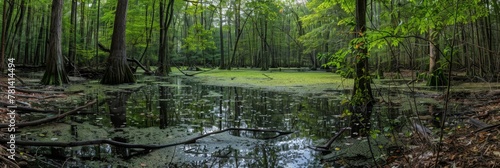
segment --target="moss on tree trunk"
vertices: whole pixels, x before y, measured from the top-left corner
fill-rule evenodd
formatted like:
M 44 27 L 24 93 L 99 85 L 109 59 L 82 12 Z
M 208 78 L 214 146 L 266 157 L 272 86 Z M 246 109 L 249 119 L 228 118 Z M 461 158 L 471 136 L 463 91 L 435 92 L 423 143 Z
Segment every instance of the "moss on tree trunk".
M 371 126 L 369 121 L 374 102 L 371 88 L 370 84 L 371 78 L 368 67 L 368 52 L 364 41 L 361 41 L 354 47 L 357 51 L 356 59 L 355 60 L 356 62 L 353 93 L 351 100 L 351 109 L 352 113 L 351 122 L 351 136 L 355 137 L 360 136 L 365 136 Z M 366 0 L 356 0 L 356 33 L 355 37 L 362 38 L 366 29 Z
M 61 44 L 62 22 L 62 14 L 63 0 L 53 0 L 52 5 L 51 23 L 50 27 L 49 48 L 49 54 L 46 61 L 46 70 L 40 84 L 49 85 L 59 85 L 70 82 L 66 72 L 64 68 L 64 61 L 62 55 Z
M 108 59 L 107 64 L 106 71 L 101 81 L 101 84 L 110 84 L 135 83 L 135 78 L 127 62 L 126 49 L 125 33 L 126 23 L 126 16 L 128 0 L 119 0 L 117 4 L 114 26 L 112 38 L 111 51 L 110 56 Z

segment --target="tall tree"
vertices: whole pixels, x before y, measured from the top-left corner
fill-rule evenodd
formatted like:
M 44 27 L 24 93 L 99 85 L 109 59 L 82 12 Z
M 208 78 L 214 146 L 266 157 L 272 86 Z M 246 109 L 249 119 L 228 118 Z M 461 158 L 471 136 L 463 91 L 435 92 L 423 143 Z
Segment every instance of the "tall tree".
M 128 0 L 118 0 L 114 22 L 114 25 L 111 44 L 110 55 L 107 61 L 108 66 L 101 82 L 103 84 L 112 84 L 133 83 L 135 82 L 135 78 L 127 62 L 125 30 L 126 30 L 126 16 L 127 12 Z
M 51 19 L 50 29 L 49 44 L 49 54 L 46 58 L 46 70 L 40 84 L 49 85 L 61 85 L 64 83 L 68 83 L 69 79 L 64 68 L 64 60 L 62 54 L 61 45 L 62 23 L 62 14 L 63 0 L 52 0 Z
M 165 5 L 166 0 L 160 0 L 160 34 L 159 39 L 160 37 L 159 48 L 159 56 L 158 56 L 160 66 L 157 70 L 156 74 L 162 76 L 160 75 L 165 75 L 171 72 L 170 63 L 170 57 L 168 51 L 168 30 L 172 22 L 174 6 L 174 0 L 169 0 L 168 4 Z M 166 5 L 166 9 L 165 11 L 165 6 Z
M 354 87 L 351 102 L 353 109 L 353 119 L 351 123 L 352 132 L 351 134 L 353 137 L 365 134 L 366 131 L 365 128 L 369 128 L 369 119 L 370 115 L 373 105 L 373 97 L 370 82 L 371 81 L 368 66 L 368 54 L 364 39 L 364 34 L 366 30 L 366 0 L 356 0 L 355 22 L 356 20 L 355 33 L 354 47 L 356 50 Z
M 70 63 L 75 64 L 76 62 L 76 34 L 77 34 L 76 30 L 77 24 L 76 25 L 77 19 L 77 2 L 76 0 L 72 0 L 71 7 L 71 11 L 70 16 L 71 14 L 70 21 L 70 35 L 68 49 L 69 52 L 68 55 Z
M 220 0 L 219 3 L 219 27 L 220 45 L 220 62 L 219 69 L 226 69 L 225 64 L 224 48 L 223 35 L 223 5 L 222 7 L 223 0 Z
M 5 39 L 6 34 L 6 30 L 7 24 L 5 20 L 6 20 L 7 11 L 6 13 L 7 6 L 7 2 L 5 0 L 3 3 L 2 26 L 1 44 L 0 63 L 0 73 L 2 73 L 4 69 L 4 63 L 5 53 L 6 37 Z

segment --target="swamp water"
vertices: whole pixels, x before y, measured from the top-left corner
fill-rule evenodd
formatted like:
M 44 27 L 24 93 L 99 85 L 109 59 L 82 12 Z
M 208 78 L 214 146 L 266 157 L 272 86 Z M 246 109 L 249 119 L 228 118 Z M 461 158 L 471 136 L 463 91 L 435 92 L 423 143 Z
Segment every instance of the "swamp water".
M 227 128 L 253 128 L 286 131 L 294 131 L 294 133 L 276 137 L 277 134 L 247 131 L 229 131 L 199 139 L 194 143 L 159 149 L 149 152 L 141 152 L 142 149 L 128 149 L 106 145 L 98 145 L 68 148 L 32 147 L 29 151 L 43 157 L 32 163 L 44 167 L 193 167 L 317 167 L 332 166 L 333 162 L 324 162 L 325 155 L 313 150 L 308 146 L 322 145 L 340 129 L 348 126 L 348 121 L 341 117 L 344 109 L 341 103 L 346 91 L 328 91 L 339 96 L 303 95 L 265 91 L 257 88 L 224 87 L 184 83 L 180 77 L 170 81 L 147 81 L 139 87 L 133 87 L 109 91 L 104 95 L 98 95 L 100 102 L 91 109 L 95 114 L 81 114 L 70 118 L 63 123 L 51 124 L 29 130 L 38 134 L 33 140 L 67 142 L 100 139 L 108 139 L 135 144 L 169 144 L 183 141 L 204 134 Z M 348 133 L 333 144 L 334 155 L 352 157 L 366 156 L 368 145 L 354 145 L 356 141 L 347 137 Z M 397 111 L 376 107 L 373 122 L 382 130 L 381 134 L 388 130 L 381 123 L 397 115 Z M 378 137 L 374 146 L 374 156 L 384 153 L 389 140 Z M 98 85 L 92 86 L 88 85 L 88 89 L 100 89 Z M 358 153 L 348 154 L 351 150 L 358 150 Z M 364 157 L 367 163 L 372 159 Z M 387 111 L 380 115 L 381 111 Z

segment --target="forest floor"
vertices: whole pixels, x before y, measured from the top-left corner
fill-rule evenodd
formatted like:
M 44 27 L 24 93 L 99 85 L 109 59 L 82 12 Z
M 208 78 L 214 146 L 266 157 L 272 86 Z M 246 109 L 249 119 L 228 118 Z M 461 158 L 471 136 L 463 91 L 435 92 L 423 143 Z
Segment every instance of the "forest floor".
M 463 123 L 444 129 L 439 165 L 446 167 L 500 167 L 500 127 L 493 127 L 480 131 L 480 129 L 466 121 L 471 118 L 477 119 L 490 126 L 498 126 L 500 122 L 500 92 L 498 83 L 462 83 L 453 86 L 449 99 L 451 103 L 459 103 L 470 107 L 471 113 L 463 114 Z M 221 70 L 213 70 L 190 77 L 185 76 L 184 79 L 209 85 L 234 86 L 265 89 L 272 91 L 283 91 L 301 94 L 318 93 L 328 96 L 336 96 L 332 90 L 344 90 L 352 88 L 352 79 L 343 79 L 339 76 L 321 71 L 298 72 L 298 70 L 285 69 L 268 71 L 250 70 L 246 69 L 236 70 L 229 71 Z M 404 150 L 393 156 L 387 155 L 383 164 L 389 166 L 428 167 L 435 165 L 436 147 L 438 143 L 440 128 L 431 128 L 434 134 L 429 142 L 424 142 L 413 136 L 403 136 L 399 138 L 405 145 Z M 68 97 L 78 96 L 78 93 L 67 94 L 59 92 L 25 93 L 18 91 L 23 96 L 15 98 L 19 103 L 36 102 L 41 98 L 48 102 L 59 103 L 63 101 L 71 101 Z M 408 80 L 395 80 L 391 79 L 377 80 L 373 83 L 378 87 L 405 88 L 412 75 L 408 74 L 402 76 Z M 436 103 L 445 104 L 444 92 L 426 89 L 418 90 Z M 8 102 L 6 95 L 7 91 L 6 87 L 7 83 L 0 81 L 1 91 L 0 102 Z M 0 107 L 0 123 L 8 123 L 6 108 Z M 49 90 L 58 90 L 63 89 L 58 87 L 46 87 L 38 89 Z M 3 146 L 0 154 L 4 159 L 8 154 Z M 419 88 L 425 88 L 423 82 L 419 82 L 414 85 Z M 184 76 L 178 71 L 174 71 L 173 76 Z M 389 87 L 387 81 L 393 81 Z M 194 70 L 186 73 L 196 73 Z

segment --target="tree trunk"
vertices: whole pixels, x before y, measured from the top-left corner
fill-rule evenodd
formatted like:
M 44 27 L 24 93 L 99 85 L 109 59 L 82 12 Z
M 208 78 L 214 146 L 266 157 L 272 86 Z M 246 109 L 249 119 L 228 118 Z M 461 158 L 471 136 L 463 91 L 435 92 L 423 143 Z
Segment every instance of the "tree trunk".
M 100 63 L 99 54 L 98 43 L 99 45 L 98 39 L 99 41 L 100 22 L 100 7 L 101 3 L 100 0 L 97 0 L 97 10 L 96 23 L 95 40 L 95 57 L 96 65 L 98 65 Z M 99 68 L 97 67 L 99 66 L 95 66 L 96 70 Z
M 262 28 L 261 33 L 261 52 L 262 50 L 261 57 L 261 69 L 262 71 L 266 71 L 270 69 L 269 68 L 268 64 L 269 60 L 268 56 L 269 54 L 267 44 L 267 24 L 268 24 L 267 20 L 264 19 L 266 18 L 261 18 L 261 24 Z
M 169 0 L 168 5 L 167 3 L 165 7 L 165 0 L 160 0 L 160 37 L 159 58 L 159 67 L 157 70 L 156 75 L 160 76 L 165 75 L 166 75 L 171 72 L 170 63 L 170 57 L 168 54 L 168 30 L 171 24 L 171 23 L 173 16 L 173 6 L 174 0 Z
M 40 84 L 49 85 L 60 85 L 68 83 L 69 81 L 68 77 L 64 68 L 64 60 L 62 54 L 61 45 L 62 23 L 62 16 L 63 0 L 53 0 L 52 5 L 51 20 L 49 42 L 49 54 L 46 58 L 46 70 Z
M 19 16 L 15 25 L 14 33 L 11 40 L 10 45 L 9 57 L 12 57 L 13 54 L 16 54 L 16 60 L 20 60 L 20 54 L 21 56 L 19 49 L 19 42 L 22 35 L 23 20 L 25 12 L 26 4 L 25 0 L 21 0 L 19 8 L 20 8 L 18 13 L 16 14 L 19 15 Z M 17 49 L 16 50 L 14 49 L 17 45 Z M 6 43 L 9 44 L 9 42 Z M 21 31 L 20 33 L 18 32 Z
M 436 67 L 437 56 L 435 51 L 436 51 L 434 44 L 433 36 L 432 34 L 434 33 L 432 29 L 430 29 L 429 32 L 429 64 L 429 74 L 432 74 L 434 71 Z
M 220 45 L 220 62 L 219 69 L 226 69 L 225 64 L 224 50 L 223 35 L 223 26 L 222 13 L 223 15 L 222 8 L 222 0 L 220 0 L 219 5 L 219 27 Z
M 68 49 L 68 55 L 70 63 L 75 63 L 76 55 L 76 32 L 77 6 L 77 2 L 76 0 L 72 0 L 70 18 L 70 35 Z
M 31 32 L 30 30 L 32 22 L 33 22 L 32 17 L 32 13 L 33 7 L 30 5 L 27 6 L 26 26 L 25 31 L 25 35 L 24 56 L 24 64 L 32 63 L 31 62 L 31 55 L 32 55 L 30 50 L 31 48 Z M 28 0 L 28 5 L 30 2 L 30 0 Z
M 434 37 L 433 33 L 434 33 L 432 29 L 430 29 L 429 32 L 429 77 L 427 83 L 428 86 L 442 86 L 446 84 L 447 82 L 442 70 L 436 68 L 440 65 L 438 65 L 439 56 L 436 52 L 436 47 L 434 41 Z
M 34 65 L 39 65 L 41 58 L 40 58 L 42 55 L 42 51 L 46 51 L 40 47 L 44 46 L 45 42 L 43 34 L 45 26 L 45 16 L 42 15 L 41 18 L 41 24 L 39 28 L 38 36 L 37 41 L 34 58 L 34 62 L 33 60 Z
M 119 0 L 117 4 L 111 45 L 111 52 L 107 62 L 108 66 L 101 82 L 103 84 L 112 84 L 133 83 L 135 82 L 135 78 L 127 62 L 125 33 L 126 27 L 126 19 L 128 0 Z
M 165 23 L 164 25 L 165 19 L 164 21 L 165 15 L 165 0 L 160 0 L 160 34 L 159 39 L 160 37 L 159 44 L 159 53 L 158 58 L 159 64 L 159 68 L 156 72 L 156 75 L 161 76 L 165 75 L 165 71 L 163 69 L 165 62 L 165 56 L 164 58 L 165 52 L 165 31 L 162 30 L 166 29 L 164 27 Z
M 368 59 L 367 50 L 363 41 L 353 47 L 358 50 L 355 61 L 355 70 L 356 72 L 354 82 L 354 87 L 352 96 L 351 101 L 353 116 L 351 123 L 351 137 L 363 136 L 367 133 L 370 127 L 370 123 L 369 122 L 371 111 L 373 107 L 373 97 L 371 88 L 370 84 L 371 80 L 368 67 Z M 363 36 L 366 29 L 366 0 L 356 0 L 356 20 L 355 37 L 360 38 Z
M 4 73 L 3 72 L 5 68 L 4 65 L 5 53 L 6 37 L 5 39 L 6 33 L 6 29 L 7 25 L 6 18 L 7 2 L 5 0 L 3 6 L 2 23 L 2 32 L 1 45 L 0 62 L 0 73 Z

